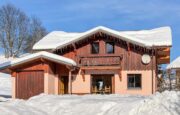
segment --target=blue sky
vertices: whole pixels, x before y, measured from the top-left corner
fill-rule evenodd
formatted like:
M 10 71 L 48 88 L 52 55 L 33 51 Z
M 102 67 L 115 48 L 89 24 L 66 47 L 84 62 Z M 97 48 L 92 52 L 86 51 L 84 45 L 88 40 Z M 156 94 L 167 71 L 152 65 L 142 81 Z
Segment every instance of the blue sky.
M 44 25 L 48 31 L 61 30 L 71 32 L 71 31 L 76 32 L 80 32 L 85 31 L 91 28 L 97 26 L 101 26 L 100 25 L 109 27 L 113 29 L 122 30 L 131 30 L 150 29 L 163 26 L 169 26 L 172 28 L 173 40 L 173 45 L 171 53 L 171 60 L 175 59 L 178 56 L 180 56 L 180 0 L 0 0 L 0 6 L 9 3 L 13 4 L 17 7 L 24 11 L 27 15 L 32 16 L 34 15 L 40 18 Z

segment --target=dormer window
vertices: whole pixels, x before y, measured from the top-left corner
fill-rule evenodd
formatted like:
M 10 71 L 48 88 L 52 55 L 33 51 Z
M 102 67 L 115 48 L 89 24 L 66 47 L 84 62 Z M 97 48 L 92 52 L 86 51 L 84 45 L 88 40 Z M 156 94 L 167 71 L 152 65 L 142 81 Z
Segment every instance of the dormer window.
M 106 42 L 106 52 L 107 54 L 111 54 L 114 53 L 114 42 Z
M 91 45 L 91 53 L 94 54 L 98 54 L 99 52 L 99 42 L 93 42 Z

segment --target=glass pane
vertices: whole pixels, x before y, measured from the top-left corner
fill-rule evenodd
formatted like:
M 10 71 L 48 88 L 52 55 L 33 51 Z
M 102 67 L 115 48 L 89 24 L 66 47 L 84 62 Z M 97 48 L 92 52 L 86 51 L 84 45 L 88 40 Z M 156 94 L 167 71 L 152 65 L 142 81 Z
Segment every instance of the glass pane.
M 91 51 L 92 49 L 91 53 L 93 54 L 95 54 L 99 53 L 99 43 L 97 42 L 93 43 L 92 42 L 91 48 L 92 46 Z
M 106 52 L 109 53 L 114 53 L 114 43 L 112 42 L 107 42 L 106 45 Z
M 141 88 L 141 75 L 136 75 L 135 78 L 135 87 L 140 88 Z
M 128 87 L 130 88 L 134 88 L 134 84 L 135 80 L 134 82 L 134 77 L 132 76 L 128 76 Z

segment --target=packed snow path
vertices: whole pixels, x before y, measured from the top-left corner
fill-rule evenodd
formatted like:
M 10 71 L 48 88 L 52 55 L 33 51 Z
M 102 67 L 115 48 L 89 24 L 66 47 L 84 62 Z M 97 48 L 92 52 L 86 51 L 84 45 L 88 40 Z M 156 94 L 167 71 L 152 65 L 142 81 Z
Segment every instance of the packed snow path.
M 82 96 L 72 95 L 62 95 L 64 96 L 56 95 L 50 95 L 42 94 L 38 96 L 33 97 L 26 101 L 22 100 L 11 100 L 7 101 L 4 99 L 5 102 L 0 102 L 0 115 L 180 115 L 180 92 L 168 91 L 161 93 L 156 93 L 155 95 L 146 97 L 140 96 L 131 96 L 125 95 L 127 96 L 117 95 L 86 95 Z

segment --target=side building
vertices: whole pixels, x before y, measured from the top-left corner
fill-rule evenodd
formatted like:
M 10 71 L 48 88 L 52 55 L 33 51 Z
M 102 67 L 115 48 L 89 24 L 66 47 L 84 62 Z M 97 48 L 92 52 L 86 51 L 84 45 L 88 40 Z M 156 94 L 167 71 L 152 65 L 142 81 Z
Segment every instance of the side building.
M 174 70 L 175 71 L 176 83 L 176 89 L 179 89 L 180 91 L 180 56 L 173 61 L 167 66 L 168 73 L 171 74 L 171 71 Z

